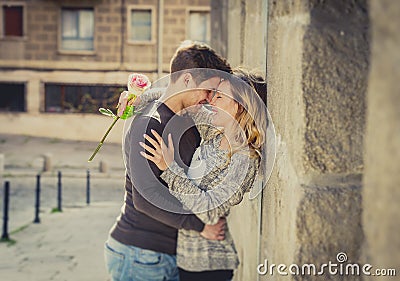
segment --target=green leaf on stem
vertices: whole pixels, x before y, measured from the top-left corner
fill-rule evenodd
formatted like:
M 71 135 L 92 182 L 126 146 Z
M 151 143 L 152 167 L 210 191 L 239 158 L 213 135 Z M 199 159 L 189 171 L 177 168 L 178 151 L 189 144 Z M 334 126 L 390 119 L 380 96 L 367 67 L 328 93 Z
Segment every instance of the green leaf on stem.
M 116 116 L 110 109 L 100 108 L 99 107 L 99 112 L 104 115 L 108 116 L 113 117 L 115 118 Z

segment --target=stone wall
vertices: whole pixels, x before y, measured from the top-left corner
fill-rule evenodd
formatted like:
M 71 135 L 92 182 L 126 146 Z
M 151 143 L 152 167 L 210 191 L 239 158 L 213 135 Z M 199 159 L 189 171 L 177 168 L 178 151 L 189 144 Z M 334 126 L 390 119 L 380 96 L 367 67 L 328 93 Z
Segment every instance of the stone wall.
M 268 42 L 268 105 L 276 126 L 278 145 L 278 152 L 275 169 L 264 196 L 263 208 L 265 215 L 263 227 L 263 256 L 273 263 L 297 264 L 314 263 L 318 266 L 329 261 L 336 262 L 336 255 L 340 252 L 346 253 L 350 262 L 356 262 L 360 260 L 363 232 L 361 222 L 361 174 L 363 170 L 363 141 L 365 118 L 365 99 L 368 81 L 369 51 L 369 29 L 368 6 L 365 1 L 274 1 L 269 1 Z M 359 277 L 326 275 L 323 280 L 358 280 Z M 271 280 L 281 280 L 289 278 L 276 274 Z M 319 277 L 307 276 L 307 280 L 313 280 Z M 305 280 L 301 277 L 291 277 L 296 280 Z
M 228 59 L 234 65 L 242 64 L 262 69 L 267 72 L 268 91 L 267 104 L 276 128 L 277 138 L 277 156 L 273 173 L 263 193 L 261 213 L 256 202 L 248 201 L 235 209 L 230 219 L 231 228 L 243 263 L 236 273 L 235 280 L 313 280 L 321 277 L 311 276 L 281 276 L 275 271 L 273 275 L 268 271 L 266 275 L 258 276 L 257 264 L 268 260 L 269 265 L 314 263 L 318 266 L 329 261 L 337 262 L 336 257 L 339 252 L 346 253 L 349 262 L 360 262 L 362 258 L 361 247 L 365 239 L 362 224 L 362 202 L 361 191 L 362 183 L 366 98 L 370 52 L 369 46 L 370 40 L 368 6 L 366 1 L 251 1 L 234 1 L 229 1 L 227 51 Z M 325 273 L 324 280 L 361 280 L 356 276 L 331 276 Z M 247 231 L 243 229 L 243 217 L 252 218 L 246 225 Z M 261 226 L 254 223 L 261 218 Z M 254 239 L 260 239 L 258 246 Z M 260 230 L 259 236 L 253 234 Z

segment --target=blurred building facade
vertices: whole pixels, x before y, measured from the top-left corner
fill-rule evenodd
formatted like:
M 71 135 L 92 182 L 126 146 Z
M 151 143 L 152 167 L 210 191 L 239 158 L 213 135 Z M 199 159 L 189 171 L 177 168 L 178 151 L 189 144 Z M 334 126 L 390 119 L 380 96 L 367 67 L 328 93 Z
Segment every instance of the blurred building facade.
M 97 109 L 101 107 L 114 108 L 120 92 L 126 88 L 126 81 L 129 73 L 134 72 L 146 73 L 152 81 L 169 72 L 169 61 L 179 43 L 186 39 L 210 42 L 210 0 L 111 0 L 19 1 L 0 1 L 0 133 L 7 133 L 86 140 L 97 140 L 111 120 L 98 115 Z M 122 121 L 109 137 L 109 141 L 120 142 Z

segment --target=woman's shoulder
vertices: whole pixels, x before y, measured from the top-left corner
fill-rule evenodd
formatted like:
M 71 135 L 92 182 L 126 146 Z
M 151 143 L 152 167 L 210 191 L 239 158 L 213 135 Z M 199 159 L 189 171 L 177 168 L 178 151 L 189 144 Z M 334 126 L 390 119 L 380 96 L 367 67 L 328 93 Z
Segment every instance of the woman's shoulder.
M 259 159 L 260 158 L 251 156 L 250 152 L 249 150 L 241 149 L 243 150 L 236 151 L 231 157 L 231 161 L 232 163 L 236 163 L 238 165 L 248 165 L 252 167 L 258 167 L 259 161 Z
M 231 158 L 234 159 L 245 161 L 253 162 L 257 162 L 259 158 L 257 157 L 253 157 L 251 154 L 251 153 L 250 149 L 242 148 L 233 153 Z

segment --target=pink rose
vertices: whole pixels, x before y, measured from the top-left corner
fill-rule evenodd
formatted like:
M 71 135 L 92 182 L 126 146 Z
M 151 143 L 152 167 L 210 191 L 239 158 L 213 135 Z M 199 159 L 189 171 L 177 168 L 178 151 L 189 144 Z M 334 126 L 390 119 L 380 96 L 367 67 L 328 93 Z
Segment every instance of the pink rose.
M 142 74 L 134 73 L 130 75 L 128 81 L 128 91 L 132 91 L 139 90 L 143 91 L 147 88 L 150 87 L 151 83 L 148 78 L 148 77 Z
M 142 74 L 134 73 L 129 76 L 127 85 L 128 87 L 128 92 L 120 97 L 119 103 L 117 107 L 118 109 L 118 115 L 115 115 L 110 109 L 100 108 L 99 111 L 103 114 L 108 116 L 113 117 L 114 120 L 104 135 L 99 144 L 87 162 L 91 162 L 97 153 L 100 149 L 109 133 L 115 124 L 119 119 L 126 119 L 135 114 L 134 107 L 130 102 L 132 102 L 141 94 L 148 88 L 152 85 L 148 77 Z

